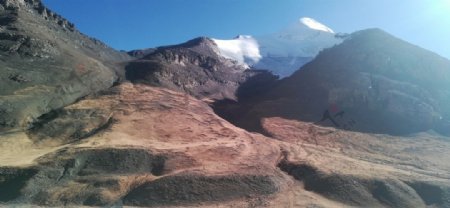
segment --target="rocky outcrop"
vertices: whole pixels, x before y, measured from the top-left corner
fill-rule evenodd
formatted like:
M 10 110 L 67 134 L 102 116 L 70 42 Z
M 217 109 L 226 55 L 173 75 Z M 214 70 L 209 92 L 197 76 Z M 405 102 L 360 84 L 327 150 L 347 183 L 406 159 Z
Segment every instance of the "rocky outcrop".
M 128 51 L 127 54 L 133 57 L 138 58 L 139 58 L 139 59 L 144 57 L 156 51 L 156 48 L 148 48 L 146 49 L 140 49 Z
M 116 74 L 122 70 L 118 63 L 128 60 L 128 55 L 115 51 L 99 41 L 88 37 L 77 31 L 74 25 L 62 17 L 48 9 L 38 0 L 2 0 L 0 14 L 0 129 L 19 128 L 29 128 L 31 123 L 41 115 L 69 104 L 84 96 L 109 87 L 120 77 Z
M 31 12 L 37 12 L 38 15 L 43 18 L 49 21 L 51 21 L 58 24 L 58 25 L 71 31 L 75 31 L 75 25 L 66 19 L 47 8 L 45 6 L 42 2 L 41 0 L 1 0 L 0 4 L 4 10 L 18 11 L 21 10 Z
M 200 202 L 223 202 L 242 198 L 246 195 L 253 195 L 268 196 L 277 192 L 277 187 L 272 178 L 265 176 L 247 176 L 243 175 L 229 176 L 212 176 L 187 175 L 183 176 L 177 176 L 167 177 L 141 185 L 128 194 L 124 199 L 124 204 L 136 206 L 164 206 L 194 204 Z
M 126 68 L 126 78 L 135 83 L 145 83 L 154 86 L 160 86 L 179 91 L 185 92 L 198 98 L 209 98 L 218 100 L 225 99 L 236 100 L 236 94 L 240 85 L 241 85 L 251 78 L 265 74 L 274 80 L 278 79 L 267 71 L 247 70 L 232 60 L 226 59 L 219 55 L 217 46 L 212 40 L 203 37 L 191 40 L 183 44 L 158 48 L 153 52 L 141 59 L 130 62 Z

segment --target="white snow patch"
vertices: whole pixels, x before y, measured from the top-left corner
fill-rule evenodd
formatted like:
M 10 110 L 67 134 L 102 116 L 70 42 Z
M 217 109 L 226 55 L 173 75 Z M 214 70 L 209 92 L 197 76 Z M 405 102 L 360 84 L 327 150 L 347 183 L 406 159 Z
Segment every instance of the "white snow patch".
M 320 30 L 326 32 L 334 33 L 334 31 L 328 27 L 317 21 L 311 18 L 307 17 L 303 17 L 302 19 L 301 17 L 299 21 L 308 27 L 315 30 Z
M 220 53 L 223 57 L 237 61 L 238 63 L 247 67 L 252 64 L 256 63 L 262 58 L 259 50 L 259 46 L 257 41 L 253 37 L 241 35 L 236 38 L 231 40 L 227 40 L 211 39 L 215 42 L 219 49 Z

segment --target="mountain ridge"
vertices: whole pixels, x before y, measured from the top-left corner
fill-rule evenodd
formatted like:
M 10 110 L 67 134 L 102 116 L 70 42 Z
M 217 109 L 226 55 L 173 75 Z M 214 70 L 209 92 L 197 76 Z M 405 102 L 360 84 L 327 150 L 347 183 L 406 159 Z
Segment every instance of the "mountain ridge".
M 220 53 L 218 46 L 213 39 L 203 37 L 199 37 L 177 45 L 158 47 L 156 50 L 140 59 L 130 62 L 126 67 L 126 78 L 131 81 L 137 83 L 146 83 L 155 86 L 162 86 L 170 89 L 187 93 L 198 98 L 206 98 L 215 100 L 228 99 L 235 100 L 237 91 L 242 84 L 251 79 L 259 79 L 260 76 L 263 80 L 269 79 L 274 81 L 278 78 L 263 70 L 250 70 L 237 61 L 223 57 Z

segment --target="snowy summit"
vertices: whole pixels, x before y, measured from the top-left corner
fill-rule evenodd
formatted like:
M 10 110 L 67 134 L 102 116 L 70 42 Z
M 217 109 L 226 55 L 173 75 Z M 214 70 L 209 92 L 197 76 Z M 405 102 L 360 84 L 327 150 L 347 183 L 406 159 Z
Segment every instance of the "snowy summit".
M 229 40 L 224 40 L 212 39 L 217 45 L 222 56 L 236 61 L 240 64 L 249 67 L 253 67 L 261 69 L 270 69 L 273 73 L 283 77 L 288 76 L 305 64 L 312 60 L 322 49 L 331 47 L 342 42 L 342 38 L 336 36 L 335 32 L 330 28 L 323 24 L 309 17 L 303 17 L 298 20 L 281 31 L 266 35 L 251 37 L 253 36 L 238 36 L 237 38 Z
M 334 33 L 334 31 L 328 27 L 317 21 L 311 18 L 307 17 L 300 18 L 300 22 L 310 28 L 316 30 L 320 30 L 325 32 Z

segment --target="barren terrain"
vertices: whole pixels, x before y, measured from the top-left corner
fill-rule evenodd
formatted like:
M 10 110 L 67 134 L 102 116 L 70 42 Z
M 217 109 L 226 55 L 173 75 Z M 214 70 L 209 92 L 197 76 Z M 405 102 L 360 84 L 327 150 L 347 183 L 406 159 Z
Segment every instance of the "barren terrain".
M 27 131 L 5 132 L 0 137 L 0 184 L 2 192 L 7 187 L 16 187 L 0 198 L 6 204 L 34 204 L 38 206 L 85 205 L 114 205 L 160 207 L 343 207 L 355 206 L 386 207 L 449 207 L 450 166 L 447 162 L 450 145 L 447 138 L 427 133 L 403 137 L 349 132 L 281 118 L 268 118 L 263 120 L 263 127 L 272 137 L 251 133 L 236 127 L 216 115 L 206 103 L 185 94 L 160 88 L 125 83 L 97 95 L 88 97 L 59 111 L 55 115 L 42 118 L 35 128 Z

